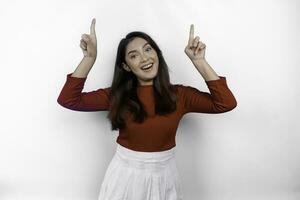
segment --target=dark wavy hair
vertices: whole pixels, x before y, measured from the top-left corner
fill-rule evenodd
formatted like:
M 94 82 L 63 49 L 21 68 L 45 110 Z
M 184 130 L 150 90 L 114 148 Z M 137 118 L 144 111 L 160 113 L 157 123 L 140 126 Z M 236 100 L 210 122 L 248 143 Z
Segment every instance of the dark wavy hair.
M 161 50 L 151 37 L 146 33 L 138 31 L 127 33 L 126 37 L 121 40 L 118 46 L 113 78 L 110 90 L 110 108 L 107 117 L 111 122 L 111 130 L 117 130 L 123 128 L 126 126 L 125 120 L 129 111 L 133 114 L 135 122 L 142 123 L 147 116 L 147 114 L 142 104 L 137 95 L 137 89 L 138 81 L 136 75 L 131 72 L 126 71 L 123 67 L 122 63 L 126 63 L 125 58 L 125 51 L 128 43 L 132 41 L 136 36 L 145 39 L 156 51 L 159 59 L 159 63 L 157 75 L 153 80 L 153 84 L 155 104 L 155 114 L 162 115 L 168 114 L 176 110 L 176 103 L 177 99 L 176 92 L 176 87 L 170 83 L 168 67 L 163 57 Z

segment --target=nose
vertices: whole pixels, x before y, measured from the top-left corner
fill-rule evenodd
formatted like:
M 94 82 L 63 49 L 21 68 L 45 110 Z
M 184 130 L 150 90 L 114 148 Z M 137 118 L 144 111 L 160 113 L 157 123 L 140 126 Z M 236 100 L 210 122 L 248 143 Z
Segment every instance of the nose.
M 148 56 L 146 56 L 143 52 L 142 57 L 142 62 L 146 62 L 148 60 Z

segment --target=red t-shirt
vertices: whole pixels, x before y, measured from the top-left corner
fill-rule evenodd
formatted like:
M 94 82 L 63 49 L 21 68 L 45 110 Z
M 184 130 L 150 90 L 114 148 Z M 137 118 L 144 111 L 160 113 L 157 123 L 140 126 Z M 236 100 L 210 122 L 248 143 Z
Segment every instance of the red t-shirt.
M 178 96 L 177 109 L 173 113 L 163 116 L 155 115 L 153 89 L 152 85 L 138 86 L 137 91 L 138 98 L 145 106 L 148 117 L 142 124 L 134 122 L 132 118 L 126 118 L 126 126 L 124 129 L 120 129 L 116 142 L 125 147 L 136 151 L 151 152 L 168 150 L 175 146 L 176 146 L 175 137 L 179 122 L 183 115 L 190 112 L 203 113 L 222 113 L 227 112 L 235 108 L 237 105 L 236 99 L 228 87 L 224 76 L 219 76 L 220 79 L 216 80 L 205 81 L 209 89 L 210 93 L 201 91 L 193 87 L 180 84 L 175 85 L 178 89 L 176 95 Z M 111 87 L 102 88 L 88 92 L 82 92 L 85 82 L 87 78 L 72 77 L 70 72 L 57 100 L 58 103 L 65 108 L 77 111 L 108 111 L 110 101 L 108 95 Z

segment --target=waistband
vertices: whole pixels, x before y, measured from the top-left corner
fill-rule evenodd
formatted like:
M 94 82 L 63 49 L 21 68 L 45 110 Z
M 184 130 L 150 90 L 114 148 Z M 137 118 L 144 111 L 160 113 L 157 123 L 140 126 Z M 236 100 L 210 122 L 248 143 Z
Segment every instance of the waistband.
M 141 162 L 146 163 L 162 163 L 167 162 L 171 159 L 174 158 L 175 152 L 175 147 L 174 147 L 171 149 L 163 151 L 151 152 L 133 151 L 135 150 L 129 149 L 117 143 L 116 155 L 120 156 L 119 157 L 124 159 L 124 160 Z

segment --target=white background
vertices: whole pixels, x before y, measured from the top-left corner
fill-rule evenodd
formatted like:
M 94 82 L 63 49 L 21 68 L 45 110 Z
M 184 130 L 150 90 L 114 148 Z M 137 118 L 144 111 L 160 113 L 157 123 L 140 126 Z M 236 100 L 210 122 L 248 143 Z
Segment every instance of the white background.
M 118 132 L 110 130 L 110 124 L 106 117 L 107 111 L 93 112 L 78 112 L 66 109 L 55 102 L 66 80 L 66 74 L 74 71 L 83 55 L 79 45 L 81 34 L 88 33 L 92 18 L 96 17 L 96 31 L 98 42 L 98 58 L 88 77 L 83 91 L 90 91 L 111 85 L 118 42 L 129 32 L 139 30 L 148 33 L 159 44 L 170 70 L 171 82 L 190 85 L 204 91 L 209 91 L 203 79 L 184 52 L 188 40 L 190 23 L 195 25 L 195 36 L 200 36 L 200 40 L 206 44 L 206 59 L 218 75 L 225 76 L 229 87 L 236 98 L 238 106 L 228 113 L 216 114 L 189 113 L 182 118 L 176 136 L 176 158 L 182 179 L 185 200 L 278 200 L 293 200 L 300 199 L 300 151 L 299 105 L 300 100 L 299 67 L 299 34 L 299 1 L 219 0 L 193 0 L 187 1 L 157 0 L 145 1 L 137 0 L 125 1 L 81 0 L 63 1 L 55 0 L 41 1 L 1 0 L 0 6 L 1 42 L 0 54 L 1 77 L 0 176 L 0 200 L 49 200 L 96 200 L 105 171 L 115 151 Z

